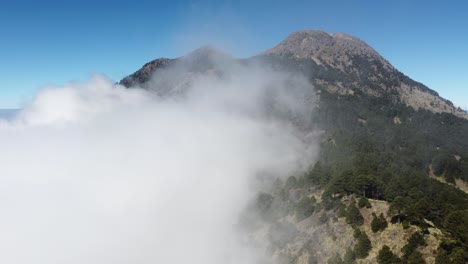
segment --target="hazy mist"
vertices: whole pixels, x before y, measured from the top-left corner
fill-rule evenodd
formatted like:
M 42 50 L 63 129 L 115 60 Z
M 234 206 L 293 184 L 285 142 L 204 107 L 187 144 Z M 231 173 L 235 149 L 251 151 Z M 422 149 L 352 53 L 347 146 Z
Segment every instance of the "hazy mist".
M 291 119 L 306 125 L 313 109 L 313 89 L 303 77 L 275 71 L 258 65 L 242 66 L 216 62 L 219 71 L 206 71 L 187 74 L 187 67 L 181 64 L 156 74 L 147 89 L 135 88 L 127 89 L 102 76 L 95 76 L 85 83 L 71 83 L 61 87 L 49 87 L 42 90 L 11 120 L 0 120 L 0 206 L 2 213 L 0 220 L 0 262 L 24 264 L 29 263 L 85 263 L 94 264 L 137 263 L 212 264 L 227 263 L 240 264 L 257 263 L 261 255 L 240 238 L 237 231 L 240 213 L 257 191 L 256 176 L 285 177 L 305 169 L 315 158 L 318 145 L 313 134 L 306 134 L 287 120 Z M 162 95 L 156 91 L 176 91 Z

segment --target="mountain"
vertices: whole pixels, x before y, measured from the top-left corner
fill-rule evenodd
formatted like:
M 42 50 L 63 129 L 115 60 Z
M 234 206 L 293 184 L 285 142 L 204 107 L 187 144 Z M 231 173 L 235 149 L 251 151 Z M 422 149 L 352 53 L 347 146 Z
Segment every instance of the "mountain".
M 401 73 L 371 47 L 355 37 L 340 33 L 332 34 L 315 30 L 306 30 L 293 33 L 278 45 L 251 58 L 237 59 L 207 46 L 177 59 L 158 59 L 146 64 L 139 70 L 119 82 L 126 87 L 138 86 L 153 91 L 161 96 L 181 95 L 197 73 L 225 74 L 226 69 L 220 66 L 235 62 L 240 66 L 261 65 L 305 76 L 318 95 L 317 106 L 310 116 L 315 129 L 322 131 L 319 158 L 306 174 L 292 176 L 284 182 L 278 182 L 272 189 L 259 193 L 257 205 L 249 215 L 260 214 L 258 218 L 246 219 L 255 227 L 249 230 L 253 238 L 266 243 L 271 256 L 284 263 L 468 263 L 468 114 L 424 85 Z M 302 126 L 294 120 L 295 125 Z
M 372 48 L 364 42 L 355 37 L 341 33 L 331 34 L 316 30 L 305 30 L 293 33 L 286 39 L 276 46 L 263 52 L 262 55 L 272 55 L 289 56 L 295 58 L 312 60 L 317 64 L 331 70 L 338 71 L 344 77 L 330 80 L 317 78 L 317 82 L 330 91 L 342 94 L 352 94 L 357 90 L 376 96 L 390 96 L 393 100 L 402 102 L 416 109 L 422 108 L 437 113 L 450 113 L 463 118 L 468 118 L 468 114 L 460 108 L 456 108 L 451 102 L 441 97 L 434 91 L 422 84 L 411 79 L 400 72 Z
M 355 37 L 341 33 L 331 34 L 317 30 L 304 30 L 293 33 L 279 44 L 248 60 L 275 56 L 300 61 L 308 60 L 318 70 L 311 70 L 315 73 L 312 77 L 314 85 L 330 92 L 345 95 L 360 92 L 378 97 L 388 97 L 394 102 L 401 102 L 415 109 L 425 109 L 435 113 L 450 113 L 468 120 L 468 113 L 460 108 L 453 105 L 453 103 L 441 97 L 434 91 L 422 84 L 413 80 L 396 69 L 385 59 L 372 48 L 364 42 Z M 146 64 L 133 74 L 123 79 L 120 83 L 128 87 L 139 84 L 143 84 L 148 81 L 152 73 L 173 64 L 178 61 L 193 57 L 204 58 L 215 56 L 228 56 L 207 46 L 195 51 L 183 58 L 173 59 L 160 58 Z

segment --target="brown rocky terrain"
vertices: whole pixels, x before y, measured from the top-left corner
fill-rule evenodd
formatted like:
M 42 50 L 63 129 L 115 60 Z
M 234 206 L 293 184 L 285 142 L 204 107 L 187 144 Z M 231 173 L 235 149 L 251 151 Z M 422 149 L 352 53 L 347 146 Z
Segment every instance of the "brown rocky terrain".
M 436 113 L 448 113 L 468 119 L 468 114 L 463 110 L 455 106 L 449 101 L 439 96 L 436 92 L 421 84 L 410 79 L 395 68 L 377 52 L 363 41 L 355 37 L 341 33 L 330 34 L 326 32 L 317 30 L 296 31 L 276 46 L 263 52 L 262 55 L 272 55 L 287 56 L 299 59 L 312 59 L 316 64 L 335 69 L 351 77 L 352 82 L 344 82 L 340 80 L 329 81 L 331 80 L 316 79 L 318 83 L 330 92 L 352 95 L 357 90 L 376 96 L 396 95 L 396 99 L 415 109 L 426 109 Z

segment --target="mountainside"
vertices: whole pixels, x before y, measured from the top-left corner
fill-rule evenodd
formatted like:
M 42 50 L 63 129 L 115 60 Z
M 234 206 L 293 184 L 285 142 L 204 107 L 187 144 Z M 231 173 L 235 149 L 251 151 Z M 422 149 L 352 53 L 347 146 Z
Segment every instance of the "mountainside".
M 161 58 L 154 60 L 145 64 L 142 68 L 130 76 L 127 77 L 120 81 L 121 84 L 127 87 L 129 87 L 147 82 L 156 69 L 160 69 L 168 66 L 174 63 L 175 61 L 176 60 L 165 58 Z
M 251 224 L 249 231 L 255 241 L 268 240 L 267 252 L 282 263 L 468 263 L 468 196 L 466 189 L 468 178 L 468 115 L 432 90 L 404 75 L 364 42 L 354 37 L 339 33 L 333 35 L 320 31 L 297 31 L 278 45 L 252 58 L 236 59 L 211 48 L 202 48 L 178 59 L 158 59 L 144 65 L 141 69 L 119 82 L 127 87 L 137 86 L 153 91 L 160 96 L 183 96 L 190 82 L 197 78 L 197 73 L 207 73 L 217 76 L 228 76 L 231 68 L 256 65 L 305 76 L 309 82 L 309 86 L 300 86 L 304 95 L 315 94 L 317 99 L 308 118 L 300 118 L 280 112 L 282 118 L 290 119 L 293 124 L 304 130 L 320 130 L 321 146 L 318 161 L 304 175 L 294 175 L 259 194 L 257 204 L 252 206 L 252 214 L 261 214 L 260 220 L 244 219 Z
M 322 31 L 312 30 L 296 31 L 278 45 L 265 51 L 261 55 L 273 55 L 288 56 L 299 59 L 309 59 L 326 68 L 336 70 L 343 74 L 345 78 L 330 79 L 318 78 L 315 81 L 330 91 L 342 94 L 352 94 L 358 89 L 365 93 L 380 97 L 387 96 L 393 100 L 402 102 L 416 109 L 422 108 L 437 113 L 451 113 L 460 117 L 468 118 L 468 113 L 454 106 L 451 102 L 440 97 L 436 92 L 404 75 L 396 69 L 373 49 L 364 42 L 352 36 L 341 33 L 337 33 L 332 35 Z

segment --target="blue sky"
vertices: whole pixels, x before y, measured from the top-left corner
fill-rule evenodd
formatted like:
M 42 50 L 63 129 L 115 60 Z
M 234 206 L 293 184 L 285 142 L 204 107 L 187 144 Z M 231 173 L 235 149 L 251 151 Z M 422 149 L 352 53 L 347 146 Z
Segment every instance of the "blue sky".
M 98 72 L 117 80 L 133 72 L 146 62 L 158 57 L 175 57 L 180 56 L 201 45 L 212 44 L 240 57 L 253 55 L 278 43 L 293 31 L 304 29 L 320 29 L 330 32 L 344 32 L 354 35 L 367 42 L 399 69 L 412 78 L 425 84 L 456 104 L 468 110 L 468 17 L 466 13 L 468 4 L 462 1 L 405 1 L 396 0 L 390 1 L 339 0 L 331 1 L 208 1 L 86 1 L 29 1 L 17 0 L 0 2 L 0 108 L 12 108 L 21 106 L 42 86 L 52 84 L 59 85 L 71 80 L 86 80 L 90 74 Z

